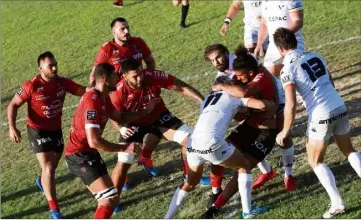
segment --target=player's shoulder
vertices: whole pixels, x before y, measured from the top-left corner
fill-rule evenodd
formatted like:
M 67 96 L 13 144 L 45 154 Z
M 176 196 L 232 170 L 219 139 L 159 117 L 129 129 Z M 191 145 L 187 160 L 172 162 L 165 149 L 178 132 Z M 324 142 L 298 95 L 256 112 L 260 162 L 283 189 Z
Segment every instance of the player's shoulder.
M 110 41 L 105 42 L 100 48 L 99 50 L 104 51 L 109 51 L 113 50 L 117 48 L 116 46 L 116 42 L 115 44 L 114 40 L 110 40 Z
M 132 43 L 144 43 L 144 40 L 140 37 L 136 36 L 132 36 L 130 40 Z
M 82 100 L 87 102 L 90 101 L 94 101 L 92 102 L 96 101 L 95 102 L 101 99 L 101 97 L 98 91 L 94 88 L 88 91 L 83 94 Z
M 126 88 L 126 82 L 124 78 L 120 80 L 116 85 L 116 91 L 114 92 L 121 92 L 125 90 Z

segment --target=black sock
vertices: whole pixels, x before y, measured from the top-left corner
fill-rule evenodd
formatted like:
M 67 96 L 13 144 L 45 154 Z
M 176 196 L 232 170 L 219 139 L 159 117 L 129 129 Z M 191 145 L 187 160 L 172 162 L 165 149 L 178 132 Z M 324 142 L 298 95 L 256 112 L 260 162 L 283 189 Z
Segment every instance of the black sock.
M 187 18 L 189 8 L 189 4 L 187 5 L 182 5 L 181 10 L 181 24 L 185 24 L 186 16 Z

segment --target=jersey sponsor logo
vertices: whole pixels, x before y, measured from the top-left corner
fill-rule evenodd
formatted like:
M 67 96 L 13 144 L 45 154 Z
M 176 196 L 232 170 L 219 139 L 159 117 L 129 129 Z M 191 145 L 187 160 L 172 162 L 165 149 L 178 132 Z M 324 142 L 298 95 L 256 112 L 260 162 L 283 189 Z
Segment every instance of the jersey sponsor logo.
M 266 149 L 262 143 L 259 143 L 255 142 L 254 146 L 264 154 L 267 154 L 267 147 Z
M 62 90 L 57 92 L 57 97 L 62 96 L 64 96 L 66 92 L 64 92 L 66 91 L 62 89 Z
M 252 2 L 251 5 L 253 7 L 261 7 L 262 2 L 260 1 L 256 2 Z
M 267 19 L 271 22 L 283 21 L 287 21 L 287 16 L 282 16 L 284 17 L 278 16 L 274 16 L 270 17 Z
M 95 110 L 88 110 L 86 116 L 87 114 L 87 120 L 96 120 L 97 111 Z
M 44 87 L 42 86 L 43 87 L 38 87 L 37 89 L 37 93 L 38 92 L 44 91 Z
M 159 78 L 167 79 L 168 78 L 168 74 L 164 72 L 158 71 L 151 71 L 153 72 L 149 71 L 147 71 L 146 70 L 145 75 L 153 76 Z
M 36 102 L 37 101 L 43 100 L 44 101 L 52 97 L 48 96 L 40 95 L 36 95 L 35 98 Z
M 167 114 L 162 116 L 157 120 L 161 123 L 159 124 L 162 125 L 166 122 L 170 121 L 171 119 L 175 117 L 174 115 L 170 113 L 171 114 Z
M 138 52 L 138 53 L 133 55 L 133 59 L 139 60 L 137 59 L 142 59 L 142 53 Z
M 62 110 L 63 102 L 61 100 L 57 100 L 55 101 L 49 105 L 47 105 L 41 106 L 41 110 L 43 110 L 43 114 L 48 118 L 52 118 L 58 115 Z
M 97 94 L 93 94 L 92 99 L 95 100 L 97 99 Z
M 52 141 L 53 140 L 49 137 L 45 137 L 47 138 L 43 138 L 37 139 L 38 145 L 41 145 Z
M 285 5 L 278 5 L 279 9 L 281 10 L 285 8 Z
M 215 151 L 211 148 L 210 148 L 207 150 L 203 150 L 195 149 L 191 147 L 186 149 L 188 150 L 187 151 L 190 153 L 206 154 L 210 154 L 211 153 Z
M 298 59 L 307 54 L 309 53 L 307 52 L 303 52 L 299 54 L 295 57 L 291 59 L 290 64 L 292 64 L 298 60 Z
M 24 91 L 24 88 L 22 87 L 20 87 L 19 91 L 17 93 L 20 97 L 21 95 Z
M 319 120 L 319 124 L 331 124 L 332 122 L 344 117 L 347 116 L 347 111 L 345 112 L 340 114 L 328 119 Z
M 113 50 L 112 54 L 114 55 L 119 53 L 119 50 L 115 49 L 117 50 Z
M 281 74 L 281 80 L 282 84 L 284 84 L 291 81 L 291 76 L 289 75 L 284 75 L 282 76 Z

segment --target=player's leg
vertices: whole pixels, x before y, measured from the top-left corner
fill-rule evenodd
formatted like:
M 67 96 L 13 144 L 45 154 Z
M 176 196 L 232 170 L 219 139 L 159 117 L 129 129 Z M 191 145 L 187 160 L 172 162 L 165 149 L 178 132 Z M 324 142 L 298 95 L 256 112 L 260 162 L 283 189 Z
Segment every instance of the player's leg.
M 188 14 L 190 4 L 189 6 L 189 0 L 182 0 L 181 15 L 181 20 L 180 25 L 182 28 L 186 28 L 187 27 L 186 23 L 186 19 Z
M 255 28 L 254 28 L 247 24 L 245 24 L 244 27 L 244 42 L 245 46 L 247 49 L 249 53 L 253 54 L 257 44 L 258 32 L 259 31 Z
M 283 68 L 283 59 L 277 48 L 274 43 L 270 43 L 272 44 L 269 44 L 267 51 L 264 58 L 264 65 L 267 69 L 270 72 L 275 76 L 278 78 L 279 78 L 281 69 Z
M 146 171 L 152 176 L 156 176 L 159 174 L 158 170 L 154 168 L 153 161 L 151 157 L 153 152 L 156 148 L 158 145 L 160 141 L 162 136 L 161 132 L 157 129 L 151 128 L 151 132 L 147 134 L 144 141 L 144 147 L 139 157 L 137 162 L 139 165 L 143 165 Z
M 180 0 L 172 0 L 173 5 L 176 6 L 180 5 L 182 1 Z
M 313 118 L 309 118 L 308 126 L 306 132 L 308 139 L 306 144 L 306 148 L 308 157 L 308 161 L 323 187 L 324 187 L 331 200 L 331 206 L 329 210 L 325 214 L 324 212 L 323 218 L 330 218 L 339 213 L 343 212 L 345 208 L 344 203 L 338 191 L 336 184 L 335 178 L 332 172 L 327 165 L 323 163 L 325 154 L 333 128 L 334 124 L 333 123 L 319 124 L 320 119 L 311 120 Z M 328 116 L 324 117 L 327 119 Z
M 210 208 L 217 199 L 222 192 L 222 181 L 224 177 L 224 167 L 217 165 L 211 164 L 210 175 L 211 185 L 212 189 L 212 193 L 207 203 L 207 208 Z
M 116 0 L 113 2 L 113 6 L 115 7 L 122 8 L 123 6 L 123 0 Z

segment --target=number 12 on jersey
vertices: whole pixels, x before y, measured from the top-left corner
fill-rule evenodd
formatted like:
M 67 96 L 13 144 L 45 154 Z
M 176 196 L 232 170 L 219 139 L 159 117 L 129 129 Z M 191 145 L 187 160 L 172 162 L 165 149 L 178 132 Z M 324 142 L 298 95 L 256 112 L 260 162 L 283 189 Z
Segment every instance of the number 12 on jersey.
M 209 105 L 214 105 L 218 102 L 222 95 L 222 93 L 216 93 L 218 94 L 213 94 L 209 96 L 208 97 L 205 103 L 204 108 L 205 108 Z

